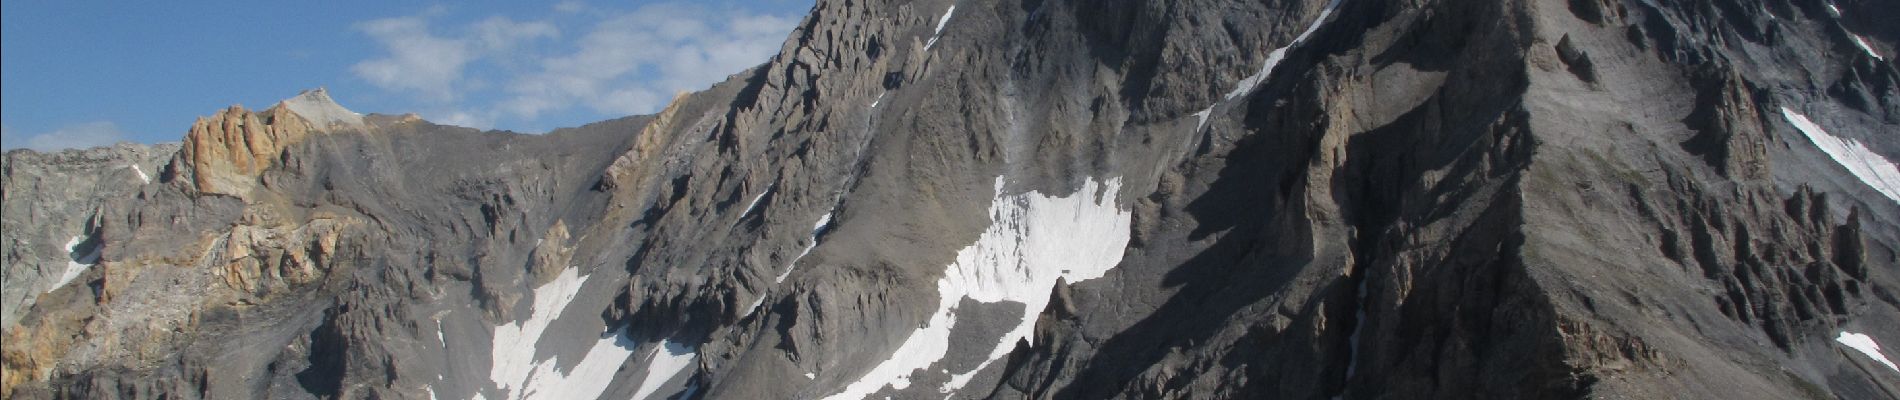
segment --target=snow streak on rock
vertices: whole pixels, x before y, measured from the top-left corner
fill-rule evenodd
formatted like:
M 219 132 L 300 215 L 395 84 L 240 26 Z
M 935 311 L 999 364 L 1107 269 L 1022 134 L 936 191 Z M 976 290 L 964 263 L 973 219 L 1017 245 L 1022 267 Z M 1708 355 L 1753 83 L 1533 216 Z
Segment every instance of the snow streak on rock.
M 806 246 L 786 264 L 783 271 L 773 279 L 775 284 L 781 283 L 790 276 L 795 269 L 797 262 L 814 250 L 818 243 L 819 235 L 825 231 L 830 225 L 834 211 L 823 215 L 814 225 L 810 237 L 806 242 Z M 739 317 L 743 318 L 749 316 L 755 312 L 762 304 L 766 297 L 764 293 L 760 293 Z
M 1865 38 L 1850 31 L 1848 35 L 1855 43 L 1860 48 L 1867 54 L 1881 61 L 1885 61 L 1885 58 L 1879 54 L 1866 42 Z M 1830 2 L 1825 3 L 1825 5 L 1831 17 L 1838 19 L 1843 16 L 1842 11 Z M 1764 10 L 1764 14 L 1770 15 L 1771 19 L 1773 15 Z
M 1851 38 L 1852 38 L 1857 46 L 1861 48 L 1864 52 L 1878 60 L 1885 61 L 1885 58 L 1879 54 L 1868 44 L 1863 36 L 1850 33 Z
M 1224 96 L 1225 101 L 1231 101 L 1250 93 L 1258 86 L 1267 80 L 1271 73 L 1284 58 L 1287 52 L 1305 41 L 1331 18 L 1334 11 L 1336 11 L 1342 0 L 1333 0 L 1324 6 L 1319 15 L 1307 28 L 1290 43 L 1285 46 L 1269 52 L 1267 60 L 1258 71 L 1238 82 L 1232 90 Z M 1208 118 L 1223 101 L 1217 101 L 1201 111 L 1194 113 L 1198 120 L 1196 131 L 1203 129 Z
M 970 370 L 956 374 L 938 391 L 953 394 L 989 364 L 1007 355 L 1017 341 L 1031 341 L 1036 317 L 1046 308 L 1050 293 L 1059 278 L 1072 283 L 1097 278 L 1119 264 L 1128 241 L 1132 213 L 1118 209 L 1119 177 L 1100 184 L 1091 179 L 1078 191 L 1066 197 L 1053 197 L 1034 192 L 1015 195 L 1003 195 L 1004 179 L 996 179 L 997 195 L 990 208 L 992 223 L 973 245 L 962 249 L 937 284 L 940 297 L 938 308 L 924 326 L 913 332 L 890 357 L 830 399 L 860 399 L 888 385 L 899 390 L 909 387 L 910 374 L 939 362 L 949 351 L 949 335 L 957 321 L 956 306 L 965 298 L 989 304 L 1006 301 L 1025 304 L 1024 313 L 1014 328 L 997 339 L 982 363 Z
M 761 307 L 766 298 L 766 293 L 762 292 L 755 297 L 752 303 L 750 303 L 740 316 L 740 318 L 748 317 L 756 312 L 759 307 Z
M 775 185 L 769 185 L 763 191 L 751 199 L 741 213 L 737 214 L 733 221 L 733 226 L 737 226 L 741 222 L 745 221 L 745 218 L 755 212 L 760 203 L 767 195 L 772 193 L 775 188 Z
M 1854 349 L 1874 360 L 1897 372 L 1900 372 L 1900 367 L 1886 357 L 1880 350 L 1880 346 L 1869 336 L 1864 334 L 1841 331 L 1835 340 L 1841 344 Z
M 150 177 L 137 165 L 135 164 L 130 166 L 130 167 L 139 177 L 143 183 L 150 184 Z
M 1230 101 L 1249 93 L 1266 80 L 1278 63 L 1284 60 L 1286 52 L 1305 41 L 1329 20 L 1340 4 L 1342 0 L 1333 0 L 1324 6 L 1319 15 L 1308 27 L 1289 44 L 1270 52 L 1266 61 L 1258 72 L 1242 80 L 1232 91 L 1226 95 L 1226 99 Z
M 752 198 L 744 210 L 739 216 L 741 218 L 751 214 L 757 207 L 763 198 L 772 191 L 772 187 L 768 186 L 768 188 L 764 191 Z
M 664 339 L 648 356 L 647 374 L 632 399 L 637 400 L 649 399 L 657 390 L 693 365 L 696 358 L 696 353 L 693 348 Z
M 621 365 L 633 354 L 634 343 L 627 337 L 624 329 L 602 338 L 592 346 L 579 363 L 564 375 L 555 369 L 557 358 L 534 360 L 540 338 L 547 327 L 558 317 L 587 281 L 575 268 L 568 268 L 552 281 L 534 290 L 534 301 L 529 318 L 516 323 L 497 326 L 494 331 L 491 360 L 491 379 L 498 388 L 509 391 L 510 399 L 548 399 L 595 398 L 604 392 Z
M 828 228 L 834 213 L 827 213 L 821 217 L 819 221 L 814 224 L 812 235 L 804 249 L 788 263 L 784 271 L 779 275 L 775 277 L 775 283 L 782 283 L 793 271 L 798 261 L 810 253 L 818 244 L 818 237 L 824 230 Z
M 1825 153 L 1845 168 L 1854 176 L 1880 193 L 1895 201 L 1900 203 L 1900 168 L 1885 158 L 1853 140 L 1841 138 L 1832 135 L 1803 115 L 1784 107 L 1781 111 L 1785 119 L 1805 135 Z
M 936 43 L 947 23 L 951 18 L 955 10 L 955 5 L 951 5 L 945 13 L 940 19 L 931 38 L 927 40 L 926 44 L 924 49 L 927 51 Z

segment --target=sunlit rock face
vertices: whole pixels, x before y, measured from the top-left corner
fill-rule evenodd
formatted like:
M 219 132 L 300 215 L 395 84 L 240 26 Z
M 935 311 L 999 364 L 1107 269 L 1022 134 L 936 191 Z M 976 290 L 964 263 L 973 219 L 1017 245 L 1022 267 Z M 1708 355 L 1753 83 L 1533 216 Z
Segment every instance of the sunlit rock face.
M 1895 8 L 1867 1 L 1734 1 L 1717 5 L 1618 0 L 1524 1 L 928 1 L 821 1 L 767 62 L 702 91 L 681 94 L 662 111 L 532 135 L 438 125 L 412 117 L 354 113 L 315 89 L 258 111 L 235 106 L 198 120 L 177 147 L 131 145 L 51 154 L 16 151 L 6 156 L 4 394 L 8 398 L 864 399 L 899 398 L 1891 398 L 1900 381 L 1890 354 L 1900 339 L 1900 174 L 1900 75 L 1892 63 Z

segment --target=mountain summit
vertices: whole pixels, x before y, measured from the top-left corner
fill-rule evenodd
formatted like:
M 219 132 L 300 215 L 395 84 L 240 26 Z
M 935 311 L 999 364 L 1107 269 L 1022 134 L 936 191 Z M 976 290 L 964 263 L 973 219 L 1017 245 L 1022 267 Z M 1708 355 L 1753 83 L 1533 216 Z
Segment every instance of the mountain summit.
M 1900 9 L 1869 0 L 1726 0 L 1708 3 L 1631 0 L 1006 0 L 824 1 L 819 2 L 771 60 L 705 90 L 680 96 L 662 111 L 529 136 L 348 112 L 317 89 L 257 113 L 236 106 L 196 122 L 179 148 L 96 149 L 48 155 L 16 150 L 5 158 L 6 305 L 0 398 L 388 398 L 439 399 L 1296 398 L 1900 398 L 1900 199 L 1894 198 L 1900 143 L 1900 73 L 1892 59 Z
M 349 110 L 336 103 L 328 94 L 324 87 L 305 91 L 294 97 L 280 102 L 279 106 L 287 108 L 320 130 L 343 129 L 362 129 L 366 126 L 362 115 Z

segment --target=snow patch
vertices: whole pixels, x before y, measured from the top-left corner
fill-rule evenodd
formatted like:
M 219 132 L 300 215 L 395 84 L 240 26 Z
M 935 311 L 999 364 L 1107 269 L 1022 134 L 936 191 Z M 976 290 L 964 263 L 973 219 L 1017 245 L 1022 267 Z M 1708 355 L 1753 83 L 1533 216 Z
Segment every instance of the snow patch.
M 1843 345 L 1854 349 L 1895 371 L 1900 373 L 1900 367 L 1886 357 L 1880 350 L 1880 346 L 1869 336 L 1864 334 L 1841 331 L 1835 340 Z
M 809 372 L 804 374 L 805 377 L 809 380 L 815 380 L 815 374 Z
M 100 257 L 99 249 L 95 247 L 91 252 L 68 261 L 67 266 L 57 281 L 46 290 L 50 291 L 62 287 L 71 282 L 92 266 L 96 265 Z M 84 241 L 82 236 L 73 236 L 65 246 L 69 255 L 76 251 L 76 247 Z
M 813 241 L 815 242 L 818 235 L 830 225 L 834 212 L 829 212 L 821 216 L 821 217 L 816 223 L 815 221 L 812 231 Z
M 927 52 L 936 43 L 947 23 L 951 18 L 955 10 L 955 5 L 951 5 L 945 13 L 940 19 L 931 38 L 928 39 L 924 48 Z
M 525 399 L 586 399 L 597 398 L 606 390 L 616 374 L 634 352 L 635 344 L 627 335 L 627 329 L 623 327 L 612 334 L 602 338 L 594 344 L 578 363 L 564 375 L 555 369 L 555 358 L 537 364 L 533 375 L 518 398 Z
M 648 356 L 647 374 L 632 399 L 637 400 L 648 399 L 663 385 L 692 366 L 697 354 L 693 348 L 667 340 L 662 340 Z
M 538 361 L 534 359 L 539 340 L 547 327 L 558 317 L 583 287 L 587 277 L 579 274 L 576 268 L 568 268 L 552 281 L 534 290 L 534 300 L 529 317 L 522 321 L 495 327 L 491 358 L 491 379 L 499 389 L 510 391 L 511 399 L 546 399 L 595 398 L 604 392 L 621 365 L 632 355 L 634 346 L 624 328 L 602 338 L 592 346 L 579 363 L 564 375 L 555 369 L 558 357 Z
M 965 298 L 985 303 L 1008 301 L 1024 304 L 1026 309 L 1017 326 L 997 339 L 984 361 L 969 371 L 954 375 L 939 391 L 953 394 L 991 363 L 1007 355 L 1018 340 L 1033 342 L 1033 328 L 1058 278 L 1073 283 L 1101 277 L 1120 262 L 1128 241 L 1132 214 L 1117 207 L 1120 179 L 1115 178 L 1099 183 L 1091 178 L 1080 190 L 1066 197 L 1051 197 L 1038 192 L 1003 195 L 1004 179 L 998 176 L 994 185 L 997 193 L 990 207 L 992 223 L 973 244 L 961 250 L 938 283 L 939 307 L 922 328 L 912 332 L 889 359 L 875 366 L 858 380 L 828 399 L 860 399 L 888 385 L 899 390 L 909 387 L 911 374 L 940 361 L 949 351 L 949 335 L 956 322 L 956 306 Z
M 143 183 L 149 184 L 151 181 L 150 177 L 137 165 L 135 163 L 134 165 L 130 165 L 130 169 L 136 173 Z
M 1828 133 L 1821 127 L 1803 115 L 1784 107 L 1781 110 L 1785 119 L 1805 135 L 1825 153 L 1845 168 L 1854 176 L 1880 193 L 1895 201 L 1900 203 L 1900 167 L 1854 140 L 1836 137 Z

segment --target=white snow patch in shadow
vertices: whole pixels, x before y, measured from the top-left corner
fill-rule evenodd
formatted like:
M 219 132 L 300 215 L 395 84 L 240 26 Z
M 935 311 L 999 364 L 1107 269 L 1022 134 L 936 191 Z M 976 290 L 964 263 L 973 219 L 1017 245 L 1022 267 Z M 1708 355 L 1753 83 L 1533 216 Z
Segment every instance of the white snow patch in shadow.
M 1890 161 L 1854 140 L 1836 137 L 1828 133 L 1821 127 L 1803 115 L 1784 107 L 1781 111 L 1785 119 L 1800 131 L 1825 153 L 1845 168 L 1854 176 L 1880 193 L 1895 201 L 1900 203 L 1900 170 Z
M 1841 344 L 1854 349 L 1895 371 L 1900 373 L 1900 366 L 1896 366 L 1894 362 L 1889 360 L 1880 350 L 1880 346 L 1869 336 L 1864 334 L 1841 331 L 1835 340 Z
M 830 225 L 834 212 L 828 212 L 821 217 L 814 225 L 812 229 L 813 240 L 815 243 L 817 235 Z
M 628 330 L 624 327 L 596 342 L 583 357 L 581 361 L 564 375 L 557 371 L 554 358 L 537 364 L 533 375 L 519 397 L 523 399 L 588 399 L 597 398 L 608 389 L 609 383 L 634 352 L 636 345 L 627 335 Z
M 555 369 L 558 357 L 538 361 L 534 359 L 538 342 L 545 330 L 562 312 L 579 292 L 587 279 L 574 268 L 567 268 L 551 282 L 535 289 L 531 312 L 526 320 L 494 327 L 491 360 L 491 379 L 498 388 L 509 391 L 510 399 L 546 399 L 595 398 L 604 392 L 619 368 L 633 353 L 633 342 L 626 337 L 625 328 L 600 339 L 574 368 L 564 375 Z
M 663 385 L 692 366 L 696 357 L 696 353 L 693 348 L 667 340 L 662 340 L 648 356 L 647 374 L 632 399 L 637 400 L 648 399 Z
M 1100 184 L 1091 178 L 1080 190 L 1066 197 L 1053 197 L 1034 192 L 1012 195 L 1003 195 L 1004 179 L 998 176 L 995 185 L 997 193 L 990 207 L 992 223 L 973 244 L 961 250 L 938 283 L 939 307 L 922 328 L 912 332 L 889 359 L 875 366 L 858 380 L 827 399 L 859 399 L 888 386 L 901 390 L 909 387 L 911 374 L 940 361 L 949 351 L 949 335 L 956 322 L 956 306 L 965 298 L 986 303 L 1007 301 L 1025 304 L 1025 311 L 1017 326 L 997 339 L 984 361 L 974 368 L 955 375 L 938 391 L 950 394 L 969 382 L 978 371 L 1008 354 L 1018 340 L 1033 342 L 1033 328 L 1058 278 L 1073 283 L 1101 277 L 1120 262 L 1128 241 L 1132 214 L 1117 207 L 1120 180 L 1116 177 Z
M 58 280 L 52 285 L 48 287 L 47 292 L 64 286 L 75 279 L 92 266 L 96 265 L 100 257 L 99 249 L 95 247 L 91 252 L 73 259 L 69 260 L 65 269 Z M 84 241 L 82 236 L 73 236 L 65 246 L 68 254 L 76 251 L 76 247 Z

